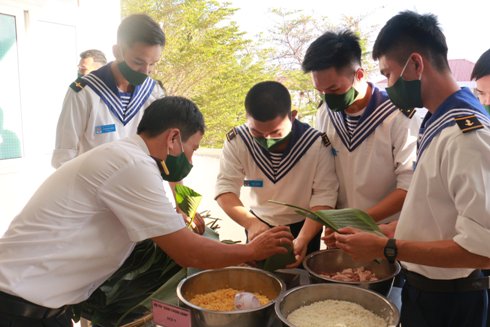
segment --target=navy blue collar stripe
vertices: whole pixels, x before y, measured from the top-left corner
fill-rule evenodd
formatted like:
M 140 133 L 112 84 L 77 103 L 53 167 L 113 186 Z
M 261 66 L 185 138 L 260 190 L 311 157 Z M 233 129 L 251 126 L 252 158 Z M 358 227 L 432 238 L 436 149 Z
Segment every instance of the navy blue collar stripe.
M 147 78 L 138 91 L 133 96 L 128 106 L 128 111 L 138 111 L 139 109 L 147 99 L 149 94 L 151 93 L 156 82 L 151 79 L 152 78 Z
M 345 122 L 342 117 L 342 113 L 335 113 L 328 109 L 335 128 L 340 138 L 348 150 L 351 152 L 357 148 L 385 119 L 397 109 L 389 100 L 386 100 L 373 111 L 371 115 L 364 119 L 361 119 L 352 134 L 352 136 L 346 131 Z
M 358 124 L 358 129 L 362 130 L 363 129 L 367 129 L 371 127 L 372 127 L 372 121 L 385 114 L 386 114 L 387 111 L 391 113 L 391 112 L 395 110 L 397 108 L 388 100 L 387 100 L 378 107 L 367 119 L 363 120 L 361 120 Z
M 481 113 L 470 109 L 452 109 L 434 121 L 423 133 L 420 139 L 418 148 L 417 153 L 417 157 L 420 158 L 422 154 L 426 149 L 434 137 L 440 133 L 444 128 L 452 126 L 456 124 L 455 118 L 464 116 L 469 115 L 475 115 L 479 119 L 481 123 L 485 125 L 490 126 L 490 121 L 488 117 Z
M 87 78 L 88 82 L 87 84 L 92 87 L 93 90 L 97 93 L 107 106 L 109 109 L 117 118 L 120 121 L 124 124 L 124 112 L 121 101 L 118 96 L 116 96 L 113 92 L 98 76 L 92 74 L 88 74 L 86 78 Z
M 285 166 L 280 169 L 283 170 L 286 168 L 284 167 L 289 167 L 291 164 L 296 162 L 298 157 L 303 155 L 304 153 L 311 145 L 321 134 L 317 130 L 311 129 L 305 132 L 301 137 L 301 138 L 293 147 L 291 151 L 290 151 L 292 155 L 283 158 L 287 160 L 282 164 Z
M 268 179 L 273 180 L 274 171 L 268 167 L 267 162 L 267 158 L 263 155 L 262 150 L 256 144 L 256 143 L 249 133 L 248 129 L 245 124 L 237 128 L 237 133 L 241 136 L 253 158 L 256 163 L 263 172 L 267 177 Z
M 154 87 L 155 83 L 151 78 L 147 78 L 141 86 L 136 87 L 129 103 L 125 111 L 122 101 L 119 97 L 107 83 L 105 83 L 103 79 L 98 76 L 93 74 L 90 74 L 85 77 L 89 86 L 98 94 L 110 110 L 119 121 L 125 125 L 137 114 L 145 102 L 149 97 Z
M 318 136 L 311 136 L 307 139 L 309 140 L 307 144 L 303 147 L 297 150 L 300 150 L 295 152 L 294 153 L 294 154 L 288 161 L 282 168 L 277 171 L 277 175 L 276 180 L 279 180 L 286 175 L 303 156 L 320 135 L 316 135 Z
M 88 75 L 84 77 L 88 81 L 88 85 L 92 87 L 97 94 L 110 103 L 112 107 L 117 107 L 118 109 L 122 109 L 121 106 L 120 100 L 117 95 L 115 95 L 111 89 L 97 76 L 92 74 Z
M 344 118 L 345 113 L 341 112 L 334 112 L 327 107 L 327 111 L 329 116 L 340 139 L 347 149 L 347 150 L 351 152 L 357 148 L 384 120 L 385 118 L 398 109 L 393 105 L 384 91 L 381 91 L 372 84 L 372 96 L 351 136 L 348 132 L 345 119 Z
M 360 130 L 357 129 L 354 133 L 350 145 L 351 151 L 353 150 L 363 142 L 383 121 L 397 109 L 395 106 L 392 106 L 391 111 L 389 108 L 383 112 L 374 119 L 370 120 L 372 125 L 367 128 Z
M 285 154 L 279 153 L 273 153 L 265 151 L 254 139 L 250 133 L 246 125 L 242 125 L 237 128 L 237 131 L 245 143 L 253 159 L 264 174 L 271 182 L 276 183 L 284 177 L 295 165 L 314 142 L 317 138 L 321 136 L 321 133 L 310 127 L 306 130 L 304 132 L 291 148 L 289 152 Z

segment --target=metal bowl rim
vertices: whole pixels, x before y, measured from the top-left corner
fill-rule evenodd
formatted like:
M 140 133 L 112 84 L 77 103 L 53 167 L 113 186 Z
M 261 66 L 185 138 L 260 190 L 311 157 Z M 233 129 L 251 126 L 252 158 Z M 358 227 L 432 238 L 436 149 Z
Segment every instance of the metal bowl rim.
M 249 313 L 259 311 L 275 304 L 275 303 L 281 296 L 286 288 L 285 283 L 271 273 L 267 271 L 251 267 L 231 266 L 233 267 L 228 267 L 216 269 L 209 269 L 198 272 L 181 280 L 177 287 L 177 295 L 178 299 L 188 306 L 192 308 L 203 312 L 217 314 L 228 314 Z M 281 289 L 277 297 L 268 303 L 257 308 L 240 310 L 224 311 L 211 310 L 197 306 L 188 301 L 182 294 L 181 289 L 183 284 L 188 280 L 196 276 L 211 272 L 224 271 L 226 270 L 246 270 L 255 271 L 266 275 L 272 278 L 280 284 Z
M 393 264 L 395 267 L 395 271 L 392 276 L 388 276 L 384 278 L 373 281 L 341 281 L 329 278 L 319 274 L 313 271 L 309 266 L 307 262 L 310 258 L 325 252 L 332 252 L 343 251 L 339 249 L 322 249 L 324 250 L 319 250 L 311 253 L 306 256 L 303 261 L 303 266 L 308 273 L 318 278 L 329 282 L 342 284 L 355 285 L 367 285 L 379 283 L 393 278 L 400 273 L 401 269 L 401 265 L 396 260 Z
M 339 283 L 335 284 L 330 284 L 326 283 L 324 284 L 313 284 L 301 285 L 293 288 L 285 292 L 277 298 L 277 300 L 274 306 L 275 312 L 281 321 L 289 323 L 286 317 L 285 318 L 280 309 L 280 306 L 282 302 L 288 295 L 303 289 L 314 287 L 328 288 L 337 287 L 348 289 L 354 289 L 362 293 L 370 293 L 381 299 L 384 302 L 393 310 L 396 316 L 400 317 L 400 313 L 397 307 L 390 301 L 385 297 L 371 290 L 357 287 L 352 285 L 348 285 Z M 347 300 L 338 300 L 340 301 L 355 302 Z M 330 300 L 328 299 L 322 299 L 325 300 Z M 323 300 L 318 300 L 317 302 Z

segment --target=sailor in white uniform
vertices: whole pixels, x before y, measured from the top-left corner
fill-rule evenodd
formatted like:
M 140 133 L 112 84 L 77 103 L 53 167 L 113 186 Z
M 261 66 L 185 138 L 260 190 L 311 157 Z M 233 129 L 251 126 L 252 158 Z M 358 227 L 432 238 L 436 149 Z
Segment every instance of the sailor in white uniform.
M 283 225 L 291 226 L 292 235 L 297 236 L 303 225 L 304 217 L 295 213 L 289 208 L 268 202 L 268 200 L 275 200 L 317 210 L 332 208 L 336 203 L 338 186 L 328 139 L 315 129 L 295 119 L 295 114 L 291 112 L 291 99 L 288 91 L 282 84 L 275 82 L 264 82 L 256 84 L 248 93 L 245 102 L 247 113 L 247 123 L 235 128 L 228 133 L 220 160 L 220 168 L 215 191 L 217 202 L 232 219 L 245 228 L 249 240 L 253 240 L 258 235 L 272 226 Z M 251 197 L 250 210 L 239 200 L 241 187 L 251 188 Z M 309 252 L 319 249 L 320 233 L 310 244 Z M 305 252 L 307 243 L 298 250 Z
M 398 222 L 382 228 L 389 239 L 347 228 L 335 234 L 336 245 L 358 259 L 368 260 L 385 256 L 389 261 L 400 260 L 406 280 L 402 293 L 401 324 L 405 327 L 462 326 L 485 327 L 488 309 L 487 289 L 490 281 L 479 269 L 490 267 L 490 197 L 488 190 L 490 179 L 490 118 L 473 94 L 466 88 L 461 89 L 452 76 L 447 61 L 447 44 L 434 16 L 405 11 L 390 19 L 380 32 L 374 46 L 373 57 L 379 60 L 380 71 L 389 79 L 387 91 L 392 101 L 400 108 L 426 107 L 429 112 L 422 123 L 418 145 L 415 173 Z
M 413 163 L 416 157 L 416 142 L 420 121 L 413 110 L 401 111 L 390 101 L 386 93 L 364 79 L 364 70 L 360 67 L 361 59 L 361 50 L 358 37 L 349 30 L 337 33 L 327 32 L 312 43 L 307 51 L 302 65 L 305 72 L 311 72 L 315 88 L 321 93 L 324 99 L 317 113 L 316 128 L 325 133 L 330 141 L 335 159 L 336 172 L 340 187 L 336 208 L 357 208 L 365 211 L 377 221 L 384 221 L 397 219 L 413 174 Z
M 52 166 L 57 168 L 65 162 L 99 145 L 136 134 L 136 129 L 146 107 L 155 100 L 164 96 L 164 91 L 155 81 L 148 76 L 155 64 L 159 61 L 165 41 L 164 33 L 158 24 L 147 15 L 131 15 L 122 21 L 118 30 L 118 44 L 113 48 L 117 60 L 86 76 L 78 78 L 75 82 L 71 84 L 66 94 L 57 127 L 55 148 L 52 158 Z

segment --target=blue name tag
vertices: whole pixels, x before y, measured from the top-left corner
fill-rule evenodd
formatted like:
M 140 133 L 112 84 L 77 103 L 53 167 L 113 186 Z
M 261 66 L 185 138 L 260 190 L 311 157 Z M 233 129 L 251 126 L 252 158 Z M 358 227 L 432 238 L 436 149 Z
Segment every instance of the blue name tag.
M 110 124 L 108 125 L 100 125 L 95 127 L 95 134 L 101 134 L 114 132 L 116 131 L 116 127 L 115 124 Z
M 248 187 L 263 187 L 263 180 L 244 180 L 243 182 L 243 186 Z

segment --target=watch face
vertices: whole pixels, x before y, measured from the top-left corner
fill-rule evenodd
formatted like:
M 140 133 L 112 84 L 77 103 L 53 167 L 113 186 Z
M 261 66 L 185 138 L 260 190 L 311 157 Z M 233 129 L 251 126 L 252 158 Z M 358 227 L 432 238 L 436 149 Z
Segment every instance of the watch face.
M 395 260 L 397 255 L 397 251 L 396 244 L 394 239 L 389 239 L 384 249 L 384 254 L 390 263 L 393 263 Z

